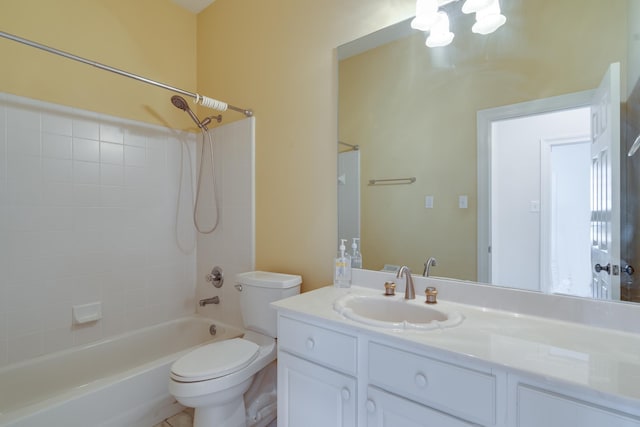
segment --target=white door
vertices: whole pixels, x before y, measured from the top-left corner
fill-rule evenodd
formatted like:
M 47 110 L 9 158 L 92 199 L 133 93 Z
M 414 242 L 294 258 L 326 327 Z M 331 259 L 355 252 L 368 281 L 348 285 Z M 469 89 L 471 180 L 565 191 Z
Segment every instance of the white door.
M 591 250 L 593 298 L 620 300 L 620 144 L 620 63 L 615 63 L 610 66 L 594 96 L 591 107 L 592 126 L 591 169 L 591 234 L 592 246 Z
M 354 378 L 339 373 L 281 351 L 278 355 L 278 427 L 356 427 L 356 382 Z
M 373 387 L 368 387 L 368 398 L 366 403 L 367 415 L 367 427 L 471 427 L 475 425 L 411 401 L 406 399 L 401 398 Z

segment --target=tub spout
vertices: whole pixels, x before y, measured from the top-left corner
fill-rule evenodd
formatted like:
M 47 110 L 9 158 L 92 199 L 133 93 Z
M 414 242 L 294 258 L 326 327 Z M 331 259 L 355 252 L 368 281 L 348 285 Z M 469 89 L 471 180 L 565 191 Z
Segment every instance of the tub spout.
M 220 301 L 218 296 L 214 296 L 214 297 L 203 299 L 199 301 L 199 304 L 201 307 L 210 304 L 219 304 Z

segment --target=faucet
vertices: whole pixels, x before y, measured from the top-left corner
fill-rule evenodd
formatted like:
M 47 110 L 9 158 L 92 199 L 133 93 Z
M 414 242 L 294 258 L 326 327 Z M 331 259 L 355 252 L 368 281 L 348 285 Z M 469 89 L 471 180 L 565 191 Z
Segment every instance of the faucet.
M 405 285 L 405 299 L 415 299 L 415 290 L 413 281 L 410 270 L 407 266 L 403 266 L 398 270 L 396 278 L 400 278 L 404 275 L 406 280 Z
M 436 266 L 436 258 L 432 257 L 430 257 L 424 264 L 425 270 L 424 268 L 423 275 L 425 277 L 429 277 L 430 267 L 432 266 Z
M 199 301 L 199 305 L 202 307 L 207 305 L 208 304 L 219 304 L 219 298 L 218 296 L 214 296 L 214 297 L 203 299 Z

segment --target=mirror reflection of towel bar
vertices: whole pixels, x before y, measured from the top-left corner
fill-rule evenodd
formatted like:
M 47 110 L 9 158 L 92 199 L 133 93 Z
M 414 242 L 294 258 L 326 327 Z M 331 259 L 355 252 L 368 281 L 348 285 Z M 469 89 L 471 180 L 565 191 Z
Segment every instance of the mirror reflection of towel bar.
M 369 186 L 376 185 L 394 185 L 411 184 L 416 181 L 416 177 L 411 177 L 407 178 L 384 179 L 369 179 Z

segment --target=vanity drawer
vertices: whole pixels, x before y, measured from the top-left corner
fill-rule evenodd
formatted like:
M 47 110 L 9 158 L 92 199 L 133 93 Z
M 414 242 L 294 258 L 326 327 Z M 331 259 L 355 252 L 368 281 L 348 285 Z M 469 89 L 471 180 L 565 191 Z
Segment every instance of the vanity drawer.
M 484 425 L 494 425 L 496 417 L 496 379 L 494 375 L 466 368 L 372 342 L 369 347 L 369 382 L 372 384 L 396 394 L 464 419 Z
M 334 331 L 280 315 L 278 326 L 278 343 L 279 349 L 298 355 L 306 359 L 351 375 L 356 375 L 357 351 L 357 337 Z

